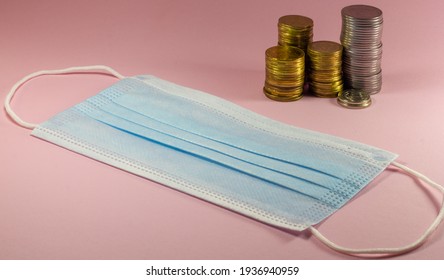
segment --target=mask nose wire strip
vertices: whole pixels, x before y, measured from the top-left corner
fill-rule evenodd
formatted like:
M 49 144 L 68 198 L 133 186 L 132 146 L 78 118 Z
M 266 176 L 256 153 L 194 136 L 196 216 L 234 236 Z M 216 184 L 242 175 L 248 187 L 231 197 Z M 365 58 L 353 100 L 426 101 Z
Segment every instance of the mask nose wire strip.
M 36 77 L 44 75 L 49 75 L 66 74 L 76 72 L 95 72 L 97 71 L 106 72 L 114 76 L 119 79 L 123 79 L 125 77 L 110 67 L 102 65 L 93 65 L 91 66 L 85 66 L 73 67 L 57 70 L 44 70 L 32 73 L 26 76 L 20 80 L 15 84 L 13 86 L 7 95 L 5 99 L 4 106 L 7 114 L 19 125 L 25 128 L 31 129 L 36 128 L 37 124 L 30 123 L 23 120 L 15 113 L 11 107 L 11 102 L 18 88 L 23 84 L 29 80 Z
M 379 248 L 357 249 L 348 248 L 338 245 L 331 241 L 321 234 L 318 230 L 313 227 L 308 228 L 312 234 L 324 244 L 330 248 L 336 251 L 346 254 L 354 255 L 367 254 L 371 255 L 375 254 L 382 255 L 398 255 L 403 254 L 418 248 L 425 243 L 428 238 L 436 229 L 442 221 L 444 217 L 444 199 L 443 201 L 440 210 L 437 216 L 433 222 L 421 236 L 415 241 L 405 246 L 396 248 Z M 391 164 L 429 184 L 430 185 L 440 191 L 444 194 L 444 187 L 431 180 L 422 174 L 407 167 L 401 164 L 396 162 L 392 162 Z

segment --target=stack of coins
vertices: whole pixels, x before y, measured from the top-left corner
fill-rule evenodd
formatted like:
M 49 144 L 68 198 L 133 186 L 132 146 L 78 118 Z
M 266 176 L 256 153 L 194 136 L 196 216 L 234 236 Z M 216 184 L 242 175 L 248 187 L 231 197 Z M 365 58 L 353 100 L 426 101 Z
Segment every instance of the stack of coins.
M 351 88 L 362 89 L 371 94 L 375 94 L 380 92 L 382 84 L 381 57 L 382 59 L 382 45 L 381 41 L 383 24 L 382 11 L 375 7 L 364 5 L 353 5 L 342 8 L 342 28 L 340 40 L 344 48 L 343 63 L 343 68 L 344 80 L 347 87 Z
M 302 98 L 304 82 L 305 62 L 305 53 L 300 49 L 295 47 L 285 46 L 275 46 L 266 50 L 266 75 L 265 84 L 263 89 L 264 93 L 268 98 L 279 101 L 294 101 Z
M 312 42 L 313 34 L 313 20 L 307 17 L 298 15 L 287 15 L 279 18 L 278 25 L 278 45 L 285 46 L 290 46 L 297 47 L 301 49 L 306 52 L 308 44 Z
M 336 97 L 343 89 L 342 72 L 341 68 L 342 62 L 342 54 L 343 48 L 341 44 L 330 41 L 318 41 L 311 43 L 308 47 L 307 52 L 309 63 L 309 83 L 310 91 L 315 95 L 319 97 Z

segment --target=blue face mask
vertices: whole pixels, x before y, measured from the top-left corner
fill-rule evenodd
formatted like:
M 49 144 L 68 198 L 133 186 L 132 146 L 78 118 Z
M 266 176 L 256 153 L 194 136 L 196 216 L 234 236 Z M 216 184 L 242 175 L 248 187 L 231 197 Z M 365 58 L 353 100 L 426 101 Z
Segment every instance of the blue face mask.
M 17 123 L 28 128 L 33 128 L 32 135 L 84 155 L 219 205 L 266 223 L 279 227 L 298 231 L 309 230 L 326 245 L 341 252 L 355 254 L 400 254 L 419 247 L 439 224 L 443 217 L 442 208 L 435 222 L 418 241 L 402 248 L 354 249 L 343 248 L 329 241 L 313 227 L 339 209 L 391 164 L 403 169 L 424 180 L 442 191 L 442 187 L 419 174 L 393 161 L 397 156 L 392 153 L 366 145 L 332 136 L 287 125 L 269 119 L 211 95 L 173 84 L 151 76 L 138 76 L 125 78 L 110 68 L 102 66 L 72 68 L 56 71 L 41 71 L 26 77 L 16 84 L 6 98 L 5 109 Z M 122 80 L 98 94 L 38 125 L 31 124 L 23 121 L 13 112 L 9 104 L 17 88 L 23 83 L 36 76 L 47 74 L 58 74 L 85 70 L 101 70 L 109 72 Z

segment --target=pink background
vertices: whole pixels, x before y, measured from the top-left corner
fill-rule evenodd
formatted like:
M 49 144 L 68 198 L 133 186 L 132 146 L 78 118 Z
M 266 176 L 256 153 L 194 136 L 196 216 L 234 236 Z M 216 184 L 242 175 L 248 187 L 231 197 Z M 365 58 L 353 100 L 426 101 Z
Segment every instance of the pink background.
M 339 40 L 342 7 L 357 3 L 353 1 L 274 1 L 104 1 L 31 1 L 1 0 L 0 5 L 0 96 L 2 100 L 15 82 L 29 73 L 43 69 L 56 69 L 79 65 L 106 64 L 126 75 L 151 74 L 170 81 L 214 94 L 259 113 L 286 123 L 370 144 L 400 154 L 399 161 L 443 184 L 444 92 L 444 32 L 444 1 L 364 1 L 384 11 L 383 91 L 373 97 L 374 104 L 366 110 L 348 110 L 337 105 L 334 99 L 320 99 L 308 96 L 297 102 L 281 103 L 269 100 L 261 93 L 264 80 L 264 50 L 277 42 L 277 20 L 281 15 L 298 14 L 310 17 L 315 21 L 314 40 Z M 294 234 L 277 229 L 63 149 L 30 136 L 30 131 L 15 125 L 2 111 L 0 122 L 0 259 L 353 259 L 332 251 L 308 234 Z M 368 186 L 353 201 L 317 227 L 327 236 L 341 245 L 353 247 L 401 246 L 416 239 L 436 216 L 442 197 L 429 187 L 421 187 L 409 177 L 390 169 Z M 112 84 L 117 80 L 103 75 L 44 76 L 23 85 L 13 103 L 13 109 L 28 122 L 40 122 Z M 444 259 L 444 226 L 441 226 L 423 247 L 397 259 Z

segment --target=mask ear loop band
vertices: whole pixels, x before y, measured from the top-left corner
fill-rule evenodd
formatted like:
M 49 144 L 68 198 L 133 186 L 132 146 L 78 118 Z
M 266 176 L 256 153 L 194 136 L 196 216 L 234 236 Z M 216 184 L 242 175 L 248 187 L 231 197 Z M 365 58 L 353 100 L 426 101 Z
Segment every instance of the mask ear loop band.
M 15 94 L 19 87 L 29 80 L 36 77 L 44 75 L 52 75 L 65 74 L 77 72 L 93 72 L 97 71 L 106 72 L 119 79 L 123 79 L 125 77 L 110 67 L 102 65 L 94 65 L 92 66 L 88 66 L 72 67 L 64 69 L 56 70 L 44 70 L 33 73 L 26 76 L 20 80 L 15 84 L 13 86 L 7 95 L 5 99 L 4 106 L 7 114 L 19 125 L 25 128 L 31 129 L 36 128 L 37 124 L 30 123 L 23 120 L 15 113 L 11 107 L 11 102 Z
M 444 199 L 443 201 L 440 210 L 437 216 L 433 222 L 419 238 L 415 241 L 405 246 L 397 248 L 378 248 L 358 249 L 348 248 L 338 245 L 331 241 L 321 234 L 318 230 L 313 227 L 309 227 L 309 229 L 314 236 L 325 245 L 334 250 L 345 254 L 354 255 L 368 254 L 369 255 L 398 255 L 403 254 L 418 248 L 419 247 L 424 244 L 429 237 L 436 229 L 442 221 L 444 217 Z M 392 165 L 414 176 L 430 185 L 440 191 L 444 194 L 444 187 L 431 180 L 422 174 L 407 167 L 401 164 L 396 162 L 392 162 Z

